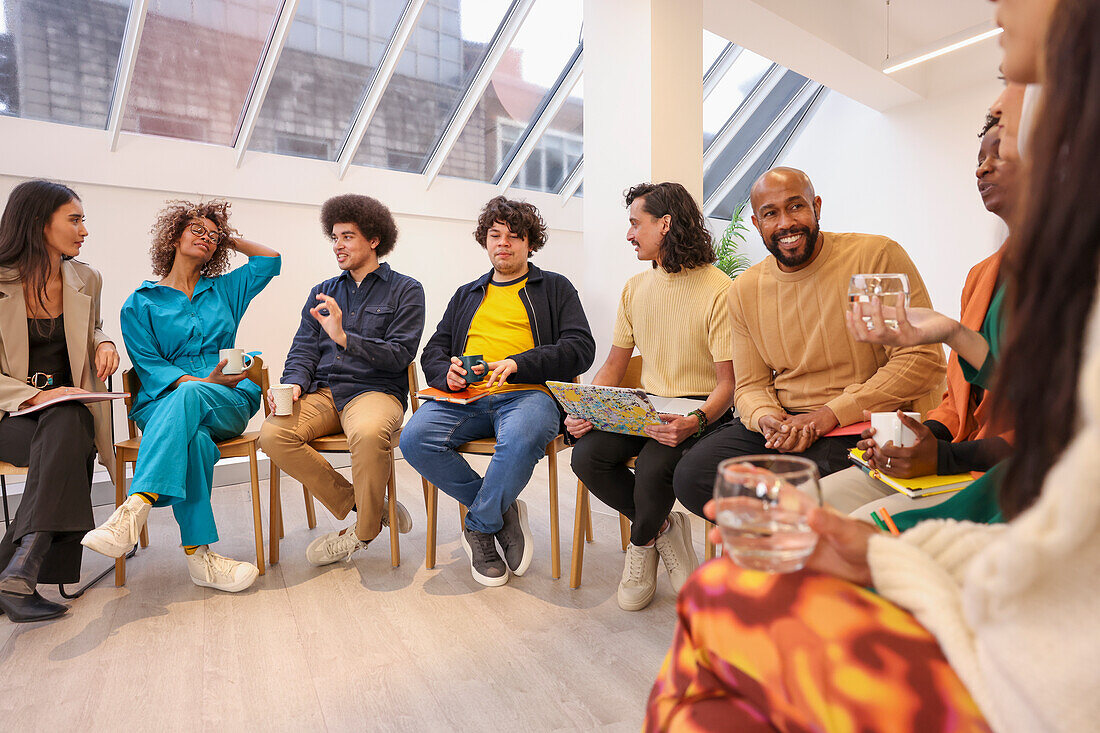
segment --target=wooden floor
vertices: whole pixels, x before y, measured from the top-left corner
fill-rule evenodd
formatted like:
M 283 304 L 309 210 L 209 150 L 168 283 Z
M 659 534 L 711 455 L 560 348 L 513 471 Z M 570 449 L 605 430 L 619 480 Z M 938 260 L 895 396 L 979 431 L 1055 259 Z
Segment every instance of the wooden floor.
M 441 493 L 438 561 L 435 570 L 424 569 L 424 507 L 419 478 L 404 461 L 398 461 L 399 498 L 414 516 L 413 532 L 401 536 L 402 565 L 391 569 L 387 531 L 352 561 L 315 569 L 304 560 L 305 545 L 321 533 L 341 526 L 318 504 L 318 529 L 307 530 L 299 484 L 283 476 L 285 532 L 281 560 L 245 592 L 230 595 L 191 584 L 171 511 L 155 508 L 149 519 L 151 546 L 128 563 L 128 586 L 116 589 L 109 578 L 74 602 L 65 618 L 38 624 L 13 624 L 0 616 L 0 720 L 4 730 L 118 730 L 122 731 L 273 730 L 432 731 L 639 730 L 649 690 L 673 634 L 675 598 L 662 568 L 655 602 L 643 612 L 620 611 L 614 597 L 623 562 L 616 516 L 601 506 L 594 516 L 596 540 L 586 548 L 584 583 L 575 592 L 567 585 L 575 487 L 566 452 L 561 462 L 562 579 L 551 579 L 545 460 L 524 493 L 535 538 L 535 559 L 528 573 L 500 588 L 484 588 L 473 580 L 458 538 L 458 505 Z M 214 549 L 236 559 L 252 559 L 251 510 L 245 485 L 216 489 L 213 501 L 222 539 Z M 106 565 L 106 559 L 86 550 L 85 576 Z M 693 539 L 702 557 L 701 522 L 693 520 Z M 55 585 L 43 593 L 57 599 Z

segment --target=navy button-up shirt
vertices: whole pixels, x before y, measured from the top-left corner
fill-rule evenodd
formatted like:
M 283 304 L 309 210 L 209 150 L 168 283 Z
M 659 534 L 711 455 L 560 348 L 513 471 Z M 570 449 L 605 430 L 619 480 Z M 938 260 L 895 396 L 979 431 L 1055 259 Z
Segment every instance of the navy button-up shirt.
M 407 367 L 415 358 L 424 329 L 425 301 L 422 285 L 415 279 L 393 271 L 387 263 L 382 263 L 375 271 L 367 275 L 358 287 L 348 271 L 321 283 L 312 289 L 302 310 L 301 323 L 288 353 L 281 382 L 300 385 L 305 394 L 327 387 L 331 390 L 337 409 L 342 410 L 353 398 L 365 392 L 376 391 L 392 394 L 406 406 L 408 389 Z M 319 292 L 334 298 L 342 312 L 342 326 L 347 335 L 347 348 L 342 348 L 331 339 L 309 311 L 320 302 L 316 297 Z

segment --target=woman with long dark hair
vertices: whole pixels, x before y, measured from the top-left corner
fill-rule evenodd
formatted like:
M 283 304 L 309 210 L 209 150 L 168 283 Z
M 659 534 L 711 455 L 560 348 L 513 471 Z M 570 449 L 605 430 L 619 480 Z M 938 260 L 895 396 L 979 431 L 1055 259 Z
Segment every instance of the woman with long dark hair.
M 112 445 L 108 402 L 88 405 L 66 401 L 20 417 L 6 415 L 68 394 L 104 390 L 103 381 L 119 364 L 117 349 L 101 328 L 100 309 L 101 275 L 76 259 L 87 233 L 81 199 L 64 184 L 32 179 L 13 188 L 0 221 L 0 460 L 29 469 L 18 510 L 0 545 L 0 609 L 14 622 L 39 621 L 64 614 L 68 606 L 44 599 L 36 590 L 37 583 L 68 583 L 80 580 L 81 538 L 94 525 L 90 497 L 93 462 L 98 449 L 101 462 L 111 470 Z
M 135 544 L 152 505 L 172 507 L 177 521 L 191 579 L 197 585 L 235 593 L 249 587 L 260 572 L 255 565 L 230 559 L 210 551 L 208 545 L 219 539 L 211 505 L 212 471 L 220 455 L 216 442 L 240 435 L 260 405 L 260 387 L 242 374 L 225 374 L 226 361 L 219 358 L 219 350 L 235 347 L 236 331 L 248 305 L 280 271 L 280 254 L 266 246 L 239 237 L 229 223 L 229 202 L 215 200 L 201 203 L 174 201 L 160 212 L 152 230 L 151 263 L 158 281 L 145 281 L 124 303 L 120 320 L 127 351 L 140 382 L 130 415 L 142 431 L 142 444 L 128 498 L 104 523 L 84 536 L 83 545 L 111 557 L 120 557 Z M 226 273 L 232 251 L 248 256 L 248 264 Z
M 808 572 L 770 577 L 738 570 L 726 562 L 707 565 L 681 594 L 678 636 L 651 695 L 648 722 L 653 729 L 752 720 L 757 727 L 932 730 L 1077 731 L 1094 729 L 1100 712 L 1096 691 L 1100 630 L 1095 620 L 1100 574 L 1100 310 L 1097 293 L 1100 258 L 1100 210 L 1093 201 L 1100 186 L 1100 45 L 1100 2 L 1092 0 L 1000 0 L 997 17 L 1004 30 L 1004 74 L 1015 82 L 1045 81 L 1037 124 L 1022 153 L 1031 165 L 1022 218 L 1014 228 L 1005 260 L 1009 279 L 1006 345 L 1001 354 L 992 394 L 1014 433 L 1015 450 L 995 496 L 1006 524 L 994 525 L 940 519 L 925 521 L 895 538 L 879 533 L 866 524 L 819 509 L 810 518 L 820 538 Z M 912 333 L 958 346 L 960 357 L 988 372 L 989 344 L 943 319 L 930 317 L 912 323 Z

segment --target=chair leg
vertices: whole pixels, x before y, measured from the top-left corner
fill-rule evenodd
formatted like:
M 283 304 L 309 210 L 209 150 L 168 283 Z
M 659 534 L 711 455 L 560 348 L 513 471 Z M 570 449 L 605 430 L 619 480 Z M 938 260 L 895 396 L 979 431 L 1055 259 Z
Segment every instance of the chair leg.
M 551 549 L 552 577 L 559 580 L 561 576 L 560 545 L 559 507 L 557 467 L 557 440 L 555 440 L 547 451 L 549 474 L 550 529 L 551 537 Z
M 716 525 L 708 520 L 705 520 L 705 560 L 709 561 L 715 558 L 716 554 L 716 547 L 711 538 L 711 531 Z
M 585 516 L 587 516 L 589 525 L 591 521 L 591 516 L 587 489 L 579 479 L 577 485 L 577 491 L 571 560 L 570 588 L 575 589 L 580 585 L 583 565 L 584 543 L 583 525 Z
M 594 542 L 594 532 L 590 502 L 586 502 L 586 542 Z
M 624 515 L 620 514 L 619 516 L 620 524 L 621 544 L 623 553 L 626 551 L 630 541 L 631 527 L 630 522 Z
M 269 564 L 274 565 L 278 563 L 280 558 L 280 542 L 282 538 L 281 519 L 281 497 L 280 472 L 273 462 L 269 460 L 270 471 L 269 476 Z
M 460 525 L 460 532 L 464 530 L 465 522 L 465 518 L 468 512 L 468 508 L 460 503 L 459 505 Z
M 116 502 L 116 508 L 122 504 L 125 499 L 125 473 L 126 463 L 121 453 L 116 451 L 115 474 Z M 125 585 L 126 575 L 126 558 L 125 554 L 115 560 L 115 583 L 116 587 L 121 587 Z
M 256 549 L 256 564 L 261 576 L 265 574 L 264 550 L 263 543 L 263 524 L 262 519 L 258 467 L 258 460 L 255 441 L 249 445 L 249 449 L 251 489 L 254 524 L 254 530 Z
M 436 521 L 438 493 L 436 487 L 423 479 L 426 502 L 426 544 L 425 567 L 432 570 L 436 563 Z
M 149 541 L 147 525 L 143 525 L 141 530 L 139 534 L 139 543 L 142 548 L 147 548 L 149 544 Z
M 8 501 L 8 497 L 6 489 L 6 479 L 4 475 L 0 474 L 0 492 L 2 492 L 2 496 L 5 528 L 10 527 L 10 519 Z
M 310 530 L 315 529 L 317 525 L 314 502 L 312 497 L 307 489 L 303 485 L 303 492 L 305 500 L 305 507 L 308 527 Z
M 400 565 L 400 558 L 399 535 L 397 512 L 397 496 L 396 491 L 397 483 L 396 478 L 395 461 L 391 451 L 390 460 L 390 475 L 388 487 L 388 514 L 391 554 L 391 565 L 395 568 Z

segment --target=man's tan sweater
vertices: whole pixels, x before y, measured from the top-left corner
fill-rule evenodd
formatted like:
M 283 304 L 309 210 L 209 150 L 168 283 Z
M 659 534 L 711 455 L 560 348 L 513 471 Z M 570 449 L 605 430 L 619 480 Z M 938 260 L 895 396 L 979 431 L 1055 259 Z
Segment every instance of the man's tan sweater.
M 739 275 L 729 292 L 736 385 L 735 404 L 746 427 L 759 432 L 759 419 L 765 415 L 809 412 L 828 405 L 842 426 L 863 420 L 863 410 L 915 409 L 923 413 L 937 404 L 944 389 L 945 359 L 940 345 L 899 348 L 856 342 L 845 328 L 850 276 L 859 273 L 905 273 L 910 281 L 911 307 L 932 307 L 922 278 L 902 246 L 885 237 L 863 234 L 822 232 L 823 241 L 820 252 L 809 266 L 792 274 L 781 271 L 773 255 Z

